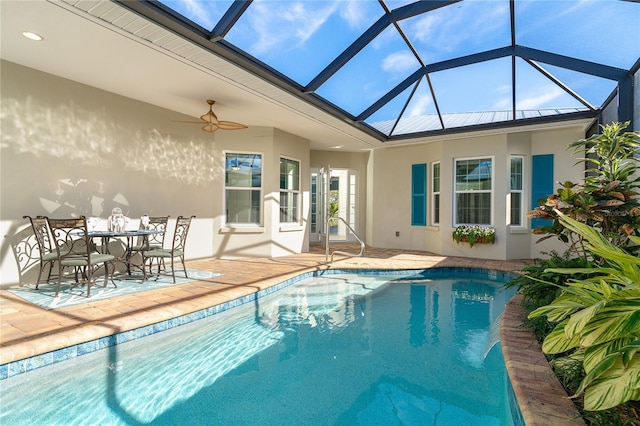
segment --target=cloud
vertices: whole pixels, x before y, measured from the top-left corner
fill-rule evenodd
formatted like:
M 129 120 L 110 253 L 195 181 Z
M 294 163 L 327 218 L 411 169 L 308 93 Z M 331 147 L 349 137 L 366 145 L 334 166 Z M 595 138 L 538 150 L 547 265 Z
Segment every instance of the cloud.
M 408 71 L 412 71 L 416 69 L 418 65 L 416 58 L 409 52 L 397 52 L 389 55 L 383 60 L 382 65 L 382 69 L 387 72 L 402 73 Z
M 423 97 L 415 98 L 412 100 L 410 109 L 406 110 L 405 117 L 413 117 L 427 115 L 429 112 L 429 107 L 433 104 L 431 96 L 421 96 Z
M 362 2 L 359 0 L 341 1 L 340 13 L 340 17 L 347 22 L 350 27 L 355 29 L 362 28 L 362 26 L 366 21 L 366 14 L 365 10 L 362 6 Z
M 282 3 L 255 1 L 250 8 L 250 21 L 257 37 L 252 46 L 252 50 L 259 54 L 275 49 L 285 51 L 304 45 L 309 38 L 335 13 L 339 5 L 335 2 L 322 2 L 319 8 L 309 7 L 318 4 L 299 1 Z
M 196 0 L 181 0 L 183 1 L 174 2 L 178 5 L 168 5 L 183 14 L 190 19 L 198 23 L 208 29 L 212 29 L 216 24 L 209 10 L 216 5 L 213 5 L 209 2 L 204 3 Z M 207 8 L 202 6 L 206 3 Z
M 422 59 L 429 64 L 435 58 L 442 59 L 442 52 L 472 51 L 479 49 L 473 48 L 481 43 L 486 44 L 486 40 L 495 38 L 502 33 L 508 34 L 504 24 L 509 22 L 509 11 L 508 6 L 500 6 L 493 2 L 480 1 L 450 5 L 423 15 L 418 18 L 409 20 L 406 28 L 411 40 L 424 57 Z M 510 41 L 506 38 L 497 42 L 500 46 Z
M 442 17 L 430 14 L 426 14 L 425 16 L 417 20 L 411 28 L 411 38 L 423 42 L 429 42 L 432 38 L 438 34 L 438 25 L 443 21 Z
M 554 85 L 555 86 L 538 87 L 535 95 L 528 97 L 524 96 L 523 99 L 517 101 L 517 109 L 538 109 L 543 107 L 549 102 L 562 96 L 565 92 L 561 88 Z

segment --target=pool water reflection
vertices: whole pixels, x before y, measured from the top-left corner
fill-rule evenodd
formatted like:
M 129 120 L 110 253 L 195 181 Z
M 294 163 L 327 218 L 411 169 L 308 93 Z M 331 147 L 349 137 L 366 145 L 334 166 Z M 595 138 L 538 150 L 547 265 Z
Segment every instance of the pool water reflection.
M 508 404 L 508 380 L 499 348 L 497 330 L 503 307 L 514 292 L 501 288 L 501 284 L 485 278 L 444 276 L 432 280 L 421 274 L 397 276 L 340 274 L 308 279 L 253 302 L 196 322 L 3 381 L 1 424 L 252 424 L 317 425 L 326 424 L 513 425 Z

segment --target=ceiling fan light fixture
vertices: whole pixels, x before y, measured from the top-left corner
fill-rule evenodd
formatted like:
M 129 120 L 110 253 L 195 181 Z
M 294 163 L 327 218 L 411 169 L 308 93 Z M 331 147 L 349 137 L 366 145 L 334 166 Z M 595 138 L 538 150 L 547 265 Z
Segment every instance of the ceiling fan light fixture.
M 207 100 L 209 107 L 209 111 L 199 117 L 201 121 L 197 122 L 187 121 L 187 123 L 194 124 L 204 124 L 202 130 L 206 132 L 214 132 L 219 129 L 226 130 L 235 130 L 244 129 L 248 127 L 242 124 L 228 121 L 220 121 L 216 115 L 212 110 L 212 107 L 216 101 L 212 100 Z

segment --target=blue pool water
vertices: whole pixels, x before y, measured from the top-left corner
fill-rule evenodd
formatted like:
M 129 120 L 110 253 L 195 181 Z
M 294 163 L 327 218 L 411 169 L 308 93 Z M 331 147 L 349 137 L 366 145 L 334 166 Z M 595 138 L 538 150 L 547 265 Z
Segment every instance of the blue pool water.
M 308 279 L 247 304 L 174 329 L 1 381 L 0 424 L 44 425 L 376 425 L 514 425 L 508 402 L 508 381 L 498 341 L 499 318 L 513 291 L 502 289 L 501 283 L 471 276 L 430 279 L 420 274 L 413 276 L 340 274 Z

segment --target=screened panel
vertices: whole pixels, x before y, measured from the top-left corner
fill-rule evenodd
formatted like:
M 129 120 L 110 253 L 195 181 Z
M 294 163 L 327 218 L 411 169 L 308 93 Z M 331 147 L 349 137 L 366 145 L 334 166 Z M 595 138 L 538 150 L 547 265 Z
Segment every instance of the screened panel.
M 214 27 L 234 1 L 232 0 L 200 1 L 168 0 L 159 0 L 159 1 L 205 29 L 210 30 Z
M 303 98 L 313 96 L 313 103 L 345 121 L 362 120 L 371 127 L 370 133 L 383 140 L 396 137 L 407 138 L 413 134 L 444 131 L 472 126 L 492 127 L 513 120 L 554 118 L 578 112 L 595 115 L 618 87 L 618 79 L 628 74 L 640 56 L 640 3 L 635 1 L 605 0 L 567 0 L 559 1 L 527 0 L 464 0 L 451 3 L 385 0 L 389 14 L 378 1 L 302 1 L 258 0 L 245 4 L 224 0 L 198 0 L 184 1 L 162 0 L 164 4 L 193 23 L 181 22 L 194 37 L 203 37 L 202 47 L 220 42 L 226 58 L 242 67 L 248 63 L 256 66 L 250 70 L 266 81 L 278 81 L 288 91 Z M 626 104 L 620 106 L 621 121 L 632 118 L 633 111 Z M 536 63 L 544 73 L 524 61 L 533 50 Z M 209 34 L 224 16 L 223 34 Z M 153 9 L 155 2 L 135 2 L 143 8 Z M 411 76 L 410 89 L 398 85 Z M 157 10 L 144 14 L 152 21 L 157 15 Z M 411 94 L 419 79 L 419 93 Z M 238 16 L 226 16 L 227 11 L 236 11 Z M 433 93 L 428 89 L 427 78 L 432 82 Z M 369 110 L 378 100 L 377 111 Z M 359 118 L 365 110 L 372 115 Z
M 443 7 L 421 15 L 400 21 L 399 25 L 409 36 L 424 63 L 429 64 L 443 61 L 505 46 L 510 45 L 509 0 L 493 0 L 491 1 L 464 1 L 447 7 Z
M 353 115 L 358 115 L 407 77 L 421 66 L 394 26 L 389 26 L 372 42 L 355 56 L 319 89 L 316 93 Z M 399 117 L 399 112 L 396 112 L 395 117 Z
M 516 31 L 516 43 L 522 45 L 589 61 L 628 69 L 640 56 L 640 8 L 637 2 L 623 1 L 597 1 L 593 0 L 581 1 L 562 1 L 516 0 L 515 5 Z

